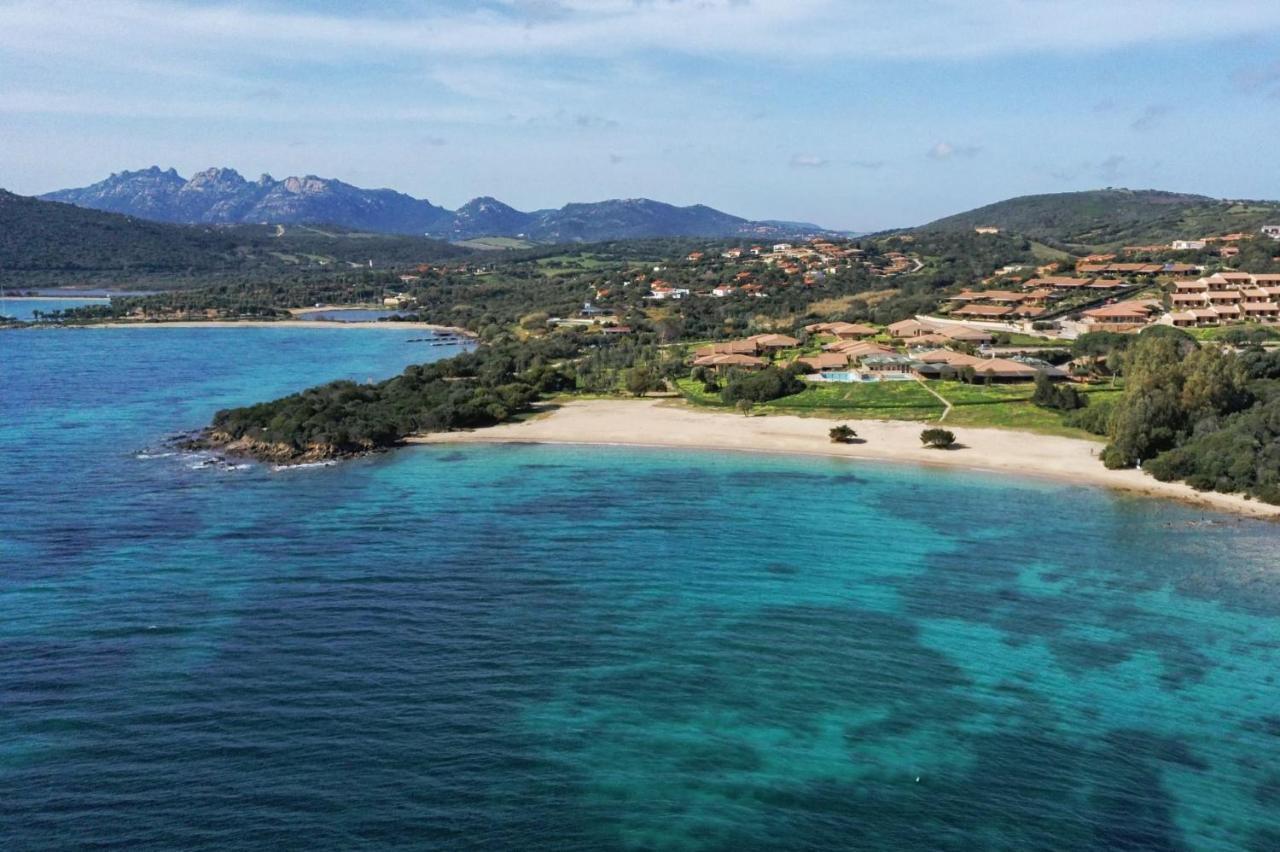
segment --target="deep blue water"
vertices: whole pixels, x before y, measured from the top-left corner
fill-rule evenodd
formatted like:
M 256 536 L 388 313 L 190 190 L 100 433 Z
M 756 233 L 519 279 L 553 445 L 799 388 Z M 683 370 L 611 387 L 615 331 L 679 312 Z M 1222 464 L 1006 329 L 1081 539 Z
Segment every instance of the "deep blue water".
M 1270 525 L 1089 489 L 978 475 L 813 459 L 566 447 L 423 447 L 337 466 L 289 471 L 193 469 L 184 455 L 139 459 L 167 433 L 203 424 L 217 407 L 271 397 L 328 378 L 380 378 L 449 350 L 405 343 L 417 330 L 141 328 L 2 332 L 0 345 L 0 848 L 252 849 L 459 848 L 478 849 L 1277 849 L 1280 841 L 1280 530 Z

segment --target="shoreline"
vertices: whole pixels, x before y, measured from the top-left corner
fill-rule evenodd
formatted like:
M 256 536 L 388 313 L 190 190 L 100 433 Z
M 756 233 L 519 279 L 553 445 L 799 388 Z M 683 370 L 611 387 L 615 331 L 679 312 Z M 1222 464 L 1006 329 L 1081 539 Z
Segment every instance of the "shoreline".
M 109 303 L 112 296 L 82 295 L 68 294 L 66 295 L 42 295 L 30 296 L 4 295 L 0 301 L 100 301 Z
M 1103 445 L 1086 440 L 999 429 L 962 427 L 955 429 L 961 448 L 946 451 L 921 447 L 918 434 L 927 424 L 911 421 L 861 420 L 833 420 L 785 415 L 746 416 L 701 410 L 668 400 L 573 400 L 526 420 L 465 432 L 433 433 L 408 437 L 405 444 L 524 443 L 639 447 L 763 453 L 822 457 L 1000 473 L 1110 489 L 1152 498 L 1170 499 L 1204 508 L 1275 521 L 1280 520 L 1280 508 L 1236 495 L 1197 491 L 1184 483 L 1160 482 L 1137 470 L 1107 470 L 1097 456 Z M 861 443 L 831 444 L 826 428 L 844 421 L 857 430 Z
M 43 324 L 29 327 L 64 329 L 81 329 L 106 328 L 110 329 L 133 328 L 321 328 L 356 329 L 425 330 L 450 333 L 472 340 L 476 339 L 476 334 L 465 329 L 423 322 L 392 322 L 364 321 L 346 322 L 326 320 L 211 320 L 139 321 L 135 322 L 117 321 L 98 323 L 68 324 Z

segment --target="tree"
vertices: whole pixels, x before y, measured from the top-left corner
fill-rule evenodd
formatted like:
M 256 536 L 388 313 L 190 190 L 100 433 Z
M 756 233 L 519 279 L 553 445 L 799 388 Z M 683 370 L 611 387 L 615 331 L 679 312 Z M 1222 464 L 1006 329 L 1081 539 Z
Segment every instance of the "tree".
M 662 382 L 650 367 L 644 366 L 636 366 L 629 369 L 625 375 L 625 386 L 632 395 L 639 397 L 653 390 L 659 390 L 662 386 Z
M 1206 417 L 1229 414 L 1247 407 L 1253 401 L 1246 387 L 1248 377 L 1244 365 L 1237 356 L 1227 354 L 1215 348 L 1206 348 L 1191 352 L 1183 362 L 1185 376 L 1180 395 L 1180 404 L 1186 410 L 1189 424 L 1194 424 Z
M 829 431 L 829 437 L 832 443 L 850 443 L 857 438 L 857 432 L 846 424 L 841 424 L 833 427 Z
M 1045 372 L 1038 372 L 1035 381 L 1035 389 L 1032 396 L 1033 404 L 1054 410 L 1071 411 L 1084 407 L 1086 403 L 1085 398 L 1073 387 L 1067 384 L 1055 384 Z
M 926 447 L 933 448 L 950 448 L 956 443 L 956 437 L 954 433 L 948 430 L 937 427 L 933 427 L 922 430 L 920 437 L 921 441 Z
M 1110 468 L 1131 467 L 1174 446 L 1187 423 L 1186 411 L 1181 404 L 1181 393 L 1184 379 L 1179 342 L 1168 337 L 1150 336 L 1141 338 L 1124 354 L 1123 367 L 1126 378 L 1125 391 L 1116 405 L 1110 421 L 1110 443 L 1103 453 L 1104 463 Z

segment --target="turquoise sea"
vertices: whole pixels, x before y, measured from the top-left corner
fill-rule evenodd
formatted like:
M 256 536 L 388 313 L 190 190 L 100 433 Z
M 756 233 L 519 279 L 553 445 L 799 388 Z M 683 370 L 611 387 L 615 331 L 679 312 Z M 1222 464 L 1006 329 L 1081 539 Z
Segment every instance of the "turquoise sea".
M 24 321 L 29 321 L 35 318 L 35 311 L 46 313 L 85 306 L 100 305 L 104 306 L 109 305 L 109 298 L 52 297 L 32 298 L 18 298 L 0 297 L 0 317 L 9 317 Z
M 742 849 L 1275 850 L 1280 842 L 1280 527 L 1168 504 L 1035 480 L 776 456 L 540 446 L 422 447 L 335 466 L 287 470 L 200 467 L 199 457 L 164 452 L 165 435 L 202 425 L 218 407 L 267 398 L 331 378 L 377 379 L 452 350 L 407 342 L 419 329 L 152 329 L 0 331 L 0 849 Z

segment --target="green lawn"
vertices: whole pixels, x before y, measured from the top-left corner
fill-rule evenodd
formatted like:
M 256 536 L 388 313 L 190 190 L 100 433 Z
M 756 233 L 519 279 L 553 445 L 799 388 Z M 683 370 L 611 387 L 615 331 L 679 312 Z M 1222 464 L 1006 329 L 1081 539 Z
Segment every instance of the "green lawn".
M 520 249 L 530 248 L 537 245 L 530 241 L 516 238 L 502 237 L 482 237 L 454 242 L 454 245 L 485 250 Z
M 953 404 L 953 409 L 946 419 L 945 425 L 1004 428 L 1097 440 L 1097 436 L 1064 425 L 1062 413 L 1034 405 L 1030 401 L 1034 388 L 1032 383 L 1008 385 L 973 385 L 957 382 L 932 382 L 930 386 Z M 1091 401 L 1100 401 L 1119 394 L 1122 389 L 1099 385 L 1078 387 Z
M 827 415 L 851 418 L 919 420 L 936 419 L 943 411 L 942 404 L 916 382 L 885 382 L 881 383 L 835 383 L 813 384 L 800 393 L 755 406 L 757 411 L 796 414 Z M 706 394 L 701 384 L 690 379 L 682 379 L 677 383 L 681 392 L 692 404 L 728 408 L 717 394 Z
M 1053 339 L 1017 333 L 1008 333 L 1008 343 L 1001 342 L 996 345 L 1024 346 L 1031 347 L 1035 346 L 1069 349 L 1072 342 L 1058 339 Z
M 801 393 L 755 406 L 757 412 L 831 417 L 835 418 L 933 421 L 943 414 L 943 405 L 917 382 L 895 382 L 875 383 L 836 383 L 814 384 Z M 1062 413 L 1036 406 L 1029 402 L 1035 387 L 1032 383 L 1009 385 L 973 385 L 951 381 L 928 382 L 928 386 L 953 404 L 944 426 L 1003 428 L 1096 440 L 1096 436 L 1064 425 Z M 700 382 L 682 378 L 677 384 L 681 393 L 691 404 L 728 409 L 717 394 L 706 394 Z M 1120 389 L 1107 386 L 1085 386 L 1078 389 L 1092 400 L 1101 400 L 1120 393 Z
M 581 254 L 579 255 L 558 255 L 537 260 L 536 265 L 544 276 L 551 277 L 575 274 L 618 265 L 616 262 L 603 260 L 591 254 Z

